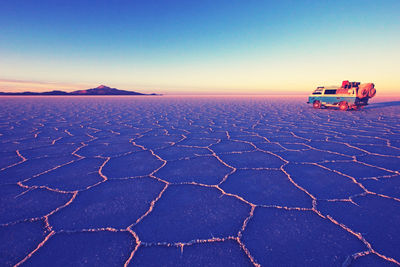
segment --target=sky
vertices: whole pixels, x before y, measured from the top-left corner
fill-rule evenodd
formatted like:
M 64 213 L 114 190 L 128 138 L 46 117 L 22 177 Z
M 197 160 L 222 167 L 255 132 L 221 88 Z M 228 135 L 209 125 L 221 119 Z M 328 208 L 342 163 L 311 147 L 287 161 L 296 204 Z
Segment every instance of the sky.
M 296 93 L 309 92 L 319 85 L 338 85 L 344 80 L 374 82 L 378 92 L 395 93 L 400 91 L 400 0 L 297 1 L 229 0 L 198 1 L 178 0 L 144 0 L 130 1 L 52 0 L 48 1 L 36 0 L 0 0 L 0 91 L 21 91 L 72 90 L 90 88 L 103 84 L 121 89 L 169 94 L 268 94 L 289 92 Z

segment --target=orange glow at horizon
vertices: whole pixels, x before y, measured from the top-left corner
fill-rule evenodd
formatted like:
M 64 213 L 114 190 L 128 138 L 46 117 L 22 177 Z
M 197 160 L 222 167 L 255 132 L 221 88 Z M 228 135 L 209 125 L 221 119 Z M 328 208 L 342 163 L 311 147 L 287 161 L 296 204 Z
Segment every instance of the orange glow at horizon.
M 125 84 L 120 85 L 112 83 L 106 85 L 124 90 L 133 90 L 146 93 L 153 92 L 169 95 L 233 95 L 240 95 L 244 96 L 249 95 L 291 95 L 298 96 L 308 94 L 318 86 L 340 85 L 342 81 L 324 83 L 316 81 L 310 82 L 303 81 L 297 84 L 293 82 L 292 84 L 284 83 L 287 87 L 277 84 L 273 84 L 263 87 L 264 86 L 250 88 L 246 88 L 243 83 L 239 88 L 239 84 L 230 88 L 223 86 L 212 88 L 186 86 L 168 86 L 158 90 L 156 86 L 148 86 L 144 85 L 134 86 L 128 86 Z M 25 81 L 5 79 L 0 79 L 0 92 L 25 92 L 25 91 L 40 92 L 58 90 L 69 92 L 69 91 L 80 90 L 97 87 L 99 84 L 89 83 L 65 83 L 47 82 Z M 374 82 L 379 96 L 389 96 L 393 95 L 400 96 L 400 86 L 384 81 L 379 82 L 371 81 Z M 360 81 L 363 83 L 366 81 Z
M 42 82 L 30 81 L 26 81 L 6 79 L 0 79 L 0 91 L 3 92 L 26 92 L 24 91 L 38 92 L 58 90 L 65 91 L 71 91 L 85 88 L 89 85 L 82 84 L 62 83 Z

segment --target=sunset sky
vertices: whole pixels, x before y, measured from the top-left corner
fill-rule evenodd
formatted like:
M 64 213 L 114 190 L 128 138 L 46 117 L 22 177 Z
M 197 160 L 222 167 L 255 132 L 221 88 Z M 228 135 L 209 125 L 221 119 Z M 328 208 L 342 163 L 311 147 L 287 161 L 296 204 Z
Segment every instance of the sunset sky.
M 185 1 L 181 0 L 155 1 L 91 1 L 87 0 L 71 1 L 44 1 L 14 0 L 0 2 L 0 91 L 17 91 L 72 90 L 95 87 L 104 84 L 121 89 L 175 94 L 180 93 L 247 93 L 264 94 L 284 92 L 308 92 L 319 85 L 336 85 L 345 79 L 363 82 L 374 82 L 379 92 L 400 92 L 400 0 L 368 1 L 269 1 L 253 0 L 247 1 L 223 0 Z

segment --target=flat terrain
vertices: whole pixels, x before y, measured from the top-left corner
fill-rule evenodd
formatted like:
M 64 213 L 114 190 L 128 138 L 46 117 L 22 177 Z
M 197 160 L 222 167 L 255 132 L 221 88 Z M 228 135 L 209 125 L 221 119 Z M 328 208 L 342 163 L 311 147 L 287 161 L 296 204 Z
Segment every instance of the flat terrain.
M 2 97 L 0 105 L 0 266 L 18 265 L 35 266 L 123 266 L 252 266 L 396 266 L 400 260 L 400 101 L 373 100 L 371 105 L 362 110 L 344 112 L 332 109 L 316 110 L 304 103 L 306 98 L 136 97 Z

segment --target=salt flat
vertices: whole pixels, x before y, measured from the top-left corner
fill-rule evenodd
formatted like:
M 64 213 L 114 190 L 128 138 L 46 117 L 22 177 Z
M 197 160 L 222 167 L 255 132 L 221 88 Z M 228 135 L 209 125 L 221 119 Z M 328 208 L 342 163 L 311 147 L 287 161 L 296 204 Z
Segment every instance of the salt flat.
M 0 103 L 0 265 L 53 266 L 97 265 L 108 266 L 244 266 L 251 265 L 274 266 L 393 266 L 400 264 L 400 105 L 400 101 L 379 100 L 362 110 L 343 112 L 332 109 L 316 110 L 304 103 L 306 98 L 266 97 L 2 97 Z

